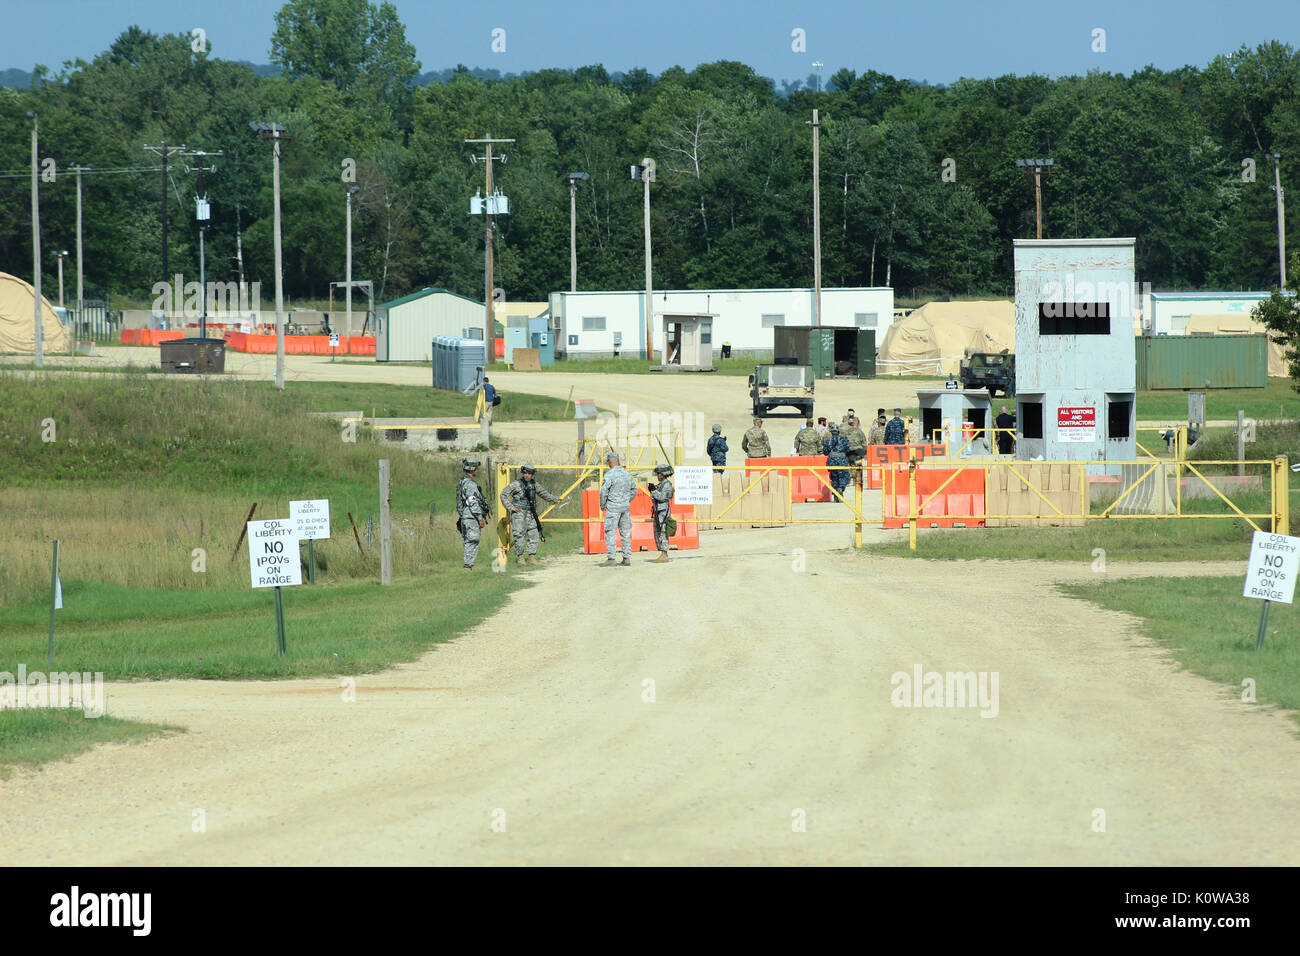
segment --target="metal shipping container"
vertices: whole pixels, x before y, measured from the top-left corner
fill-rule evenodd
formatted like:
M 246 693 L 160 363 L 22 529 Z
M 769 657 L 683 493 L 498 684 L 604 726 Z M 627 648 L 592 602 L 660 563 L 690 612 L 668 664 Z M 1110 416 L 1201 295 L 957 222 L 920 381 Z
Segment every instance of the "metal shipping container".
M 1266 334 L 1241 334 L 1209 335 L 1192 334 L 1173 336 L 1144 336 L 1136 338 L 1136 389 L 1141 390 L 1176 389 L 1261 388 L 1267 386 L 1268 346 Z
M 824 327 L 778 327 L 774 329 L 774 357 L 794 357 L 798 364 L 811 366 L 815 378 L 848 377 L 863 379 L 876 377 L 876 353 L 875 330 L 858 328 Z M 841 374 L 836 368 L 846 369 Z

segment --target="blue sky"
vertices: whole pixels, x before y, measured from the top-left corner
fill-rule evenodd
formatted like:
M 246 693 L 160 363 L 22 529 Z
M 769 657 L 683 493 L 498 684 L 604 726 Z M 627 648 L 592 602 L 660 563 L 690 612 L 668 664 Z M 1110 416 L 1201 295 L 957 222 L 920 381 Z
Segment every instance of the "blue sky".
M 823 62 L 823 78 L 842 67 L 876 70 L 902 78 L 944 83 L 960 78 L 1036 73 L 1058 76 L 1096 69 L 1127 74 L 1150 63 L 1165 70 L 1188 64 L 1202 66 L 1217 54 L 1274 40 L 1300 43 L 1300 0 L 1252 0 L 1245 6 L 1222 0 L 1036 0 L 826 0 L 820 3 L 754 0 L 507 0 L 477 4 L 436 0 L 393 0 L 425 71 L 463 64 L 510 72 L 601 63 L 612 72 L 640 66 L 657 73 L 674 64 L 689 68 L 718 59 L 740 60 L 775 80 L 806 78 L 815 59 Z M 266 63 L 277 0 L 7 0 L 0 46 L 0 68 L 30 69 L 38 62 L 57 70 L 65 60 L 94 57 L 131 24 L 162 34 L 204 28 L 215 56 Z M 505 30 L 505 53 L 490 50 L 495 28 Z M 793 30 L 804 30 L 806 51 L 792 51 Z M 1093 52 L 1094 30 L 1104 30 L 1105 52 Z

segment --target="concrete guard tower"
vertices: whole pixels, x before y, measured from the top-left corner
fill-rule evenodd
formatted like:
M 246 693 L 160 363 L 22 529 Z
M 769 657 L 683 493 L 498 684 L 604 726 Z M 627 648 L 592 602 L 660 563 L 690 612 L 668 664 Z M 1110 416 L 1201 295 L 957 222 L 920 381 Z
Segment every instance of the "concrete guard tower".
M 1089 238 L 1014 241 L 1016 352 L 1017 459 L 1131 461 L 1135 458 L 1135 349 L 1133 328 L 1135 257 L 1134 238 Z

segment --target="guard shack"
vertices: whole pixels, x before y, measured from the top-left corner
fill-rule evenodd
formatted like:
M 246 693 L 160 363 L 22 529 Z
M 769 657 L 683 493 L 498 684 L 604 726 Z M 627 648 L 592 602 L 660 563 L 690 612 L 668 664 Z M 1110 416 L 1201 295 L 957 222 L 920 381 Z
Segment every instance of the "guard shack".
M 993 454 L 996 447 L 986 429 L 992 426 L 992 400 L 987 391 L 948 389 L 917 389 L 917 394 L 920 412 L 922 442 L 942 442 L 948 446 L 950 455 L 961 449 L 961 456 Z
M 652 366 L 652 370 L 677 371 L 714 371 L 712 332 L 715 314 L 680 314 L 666 313 L 661 315 L 662 327 L 662 365 Z
M 1016 348 L 1017 455 L 1018 459 L 1128 461 L 1136 458 L 1135 359 L 1133 327 L 1135 260 L 1133 237 L 1014 241 Z

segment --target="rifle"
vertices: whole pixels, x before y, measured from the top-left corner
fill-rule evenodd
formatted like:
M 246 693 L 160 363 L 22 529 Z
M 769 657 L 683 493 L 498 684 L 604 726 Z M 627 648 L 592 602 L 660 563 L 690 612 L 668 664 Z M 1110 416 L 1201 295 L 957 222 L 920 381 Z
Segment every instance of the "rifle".
M 536 497 L 535 492 L 526 485 L 524 487 L 525 496 L 531 513 L 536 524 L 540 541 L 545 543 L 546 539 L 542 525 L 535 506 L 535 501 Z

